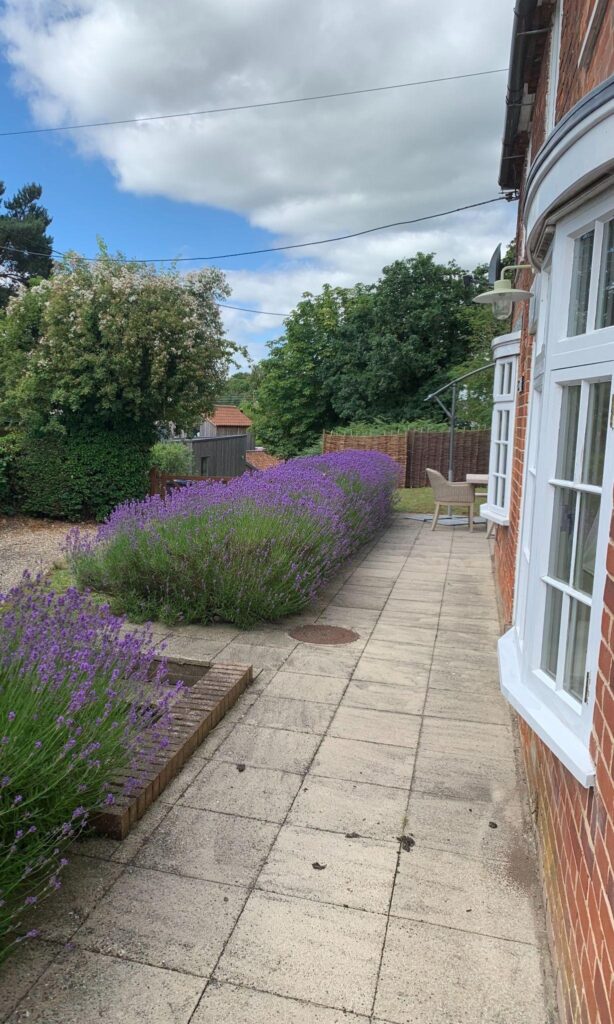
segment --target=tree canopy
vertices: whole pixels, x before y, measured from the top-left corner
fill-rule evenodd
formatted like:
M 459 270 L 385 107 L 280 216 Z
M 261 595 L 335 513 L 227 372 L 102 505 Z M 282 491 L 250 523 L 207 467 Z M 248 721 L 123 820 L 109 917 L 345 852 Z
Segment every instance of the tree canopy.
M 11 199 L 4 199 L 5 185 L 0 181 L 0 261 L 0 308 L 5 307 L 12 295 L 34 278 L 48 278 L 52 268 L 52 238 L 46 233 L 52 219 L 45 207 L 39 204 L 42 193 L 41 185 L 33 183 L 27 184 L 17 191 Z
M 226 374 L 235 346 L 225 338 L 217 301 L 230 293 L 221 270 L 207 269 L 184 275 L 174 271 L 164 273 L 108 255 L 103 246 L 98 259 L 90 262 L 72 255 L 55 267 L 52 277 L 11 299 L 0 321 L 0 419 L 5 426 L 22 427 L 32 431 L 62 433 L 116 431 L 154 440 L 156 422 L 172 421 L 180 428 L 190 429 L 212 405 Z
M 320 295 L 306 294 L 285 322 L 285 334 L 270 345 L 270 356 L 260 364 L 256 425 L 259 439 L 281 455 L 290 456 L 309 448 L 323 430 L 357 421 L 407 421 L 438 417 L 437 408 L 425 403 L 427 395 L 450 379 L 451 369 L 483 355 L 485 334 L 489 341 L 497 331 L 490 311 L 478 311 L 472 302 L 483 281 L 479 271 L 475 279 L 453 262 L 439 265 L 431 254 L 420 254 L 385 267 L 377 283 L 345 289 L 326 285 Z

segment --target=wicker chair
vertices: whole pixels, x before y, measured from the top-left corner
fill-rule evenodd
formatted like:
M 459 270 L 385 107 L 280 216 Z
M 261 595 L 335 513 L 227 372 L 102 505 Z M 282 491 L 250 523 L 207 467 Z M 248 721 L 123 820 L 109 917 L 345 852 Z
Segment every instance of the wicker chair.
M 432 469 L 426 469 L 430 485 L 433 491 L 435 502 L 435 511 L 432 523 L 432 531 L 436 528 L 440 514 L 441 506 L 458 506 L 467 508 L 469 530 L 473 531 L 473 524 L 475 493 L 473 485 L 462 482 L 448 482 L 441 473 Z

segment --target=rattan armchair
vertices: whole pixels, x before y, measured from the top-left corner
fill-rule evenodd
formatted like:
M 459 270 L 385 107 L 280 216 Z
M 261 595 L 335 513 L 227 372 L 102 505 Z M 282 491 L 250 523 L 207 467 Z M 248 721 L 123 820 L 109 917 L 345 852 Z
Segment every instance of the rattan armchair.
M 448 482 L 441 473 L 432 469 L 426 470 L 435 500 L 435 510 L 432 523 L 432 530 L 436 529 L 442 505 L 447 506 L 467 507 L 469 531 L 473 531 L 473 523 L 475 494 L 474 485 L 463 482 Z

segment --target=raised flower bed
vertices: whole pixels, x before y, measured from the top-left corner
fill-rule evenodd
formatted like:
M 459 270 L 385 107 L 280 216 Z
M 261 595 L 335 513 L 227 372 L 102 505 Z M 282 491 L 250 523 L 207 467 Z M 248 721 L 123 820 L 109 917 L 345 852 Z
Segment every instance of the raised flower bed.
M 225 484 L 201 482 L 173 492 L 163 499 L 158 496 L 118 506 L 93 538 L 74 531 L 68 541 L 68 557 L 78 584 L 111 595 L 116 607 L 136 619 L 159 619 L 166 622 L 208 622 L 220 619 L 244 627 L 300 611 L 311 601 L 343 561 L 388 521 L 398 480 L 398 465 L 381 453 L 350 451 L 295 460 L 258 474 L 241 476 Z

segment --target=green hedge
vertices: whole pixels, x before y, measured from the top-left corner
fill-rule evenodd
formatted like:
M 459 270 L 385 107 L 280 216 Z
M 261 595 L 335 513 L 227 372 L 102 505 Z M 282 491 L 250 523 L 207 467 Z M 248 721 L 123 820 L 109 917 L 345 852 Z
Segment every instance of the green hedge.
M 19 511 L 31 516 L 46 516 L 71 520 L 92 519 L 102 520 L 118 504 L 129 499 L 141 499 L 149 490 L 148 472 L 150 461 L 149 444 L 126 437 L 109 433 L 96 435 L 30 438 L 24 439 L 16 459 L 16 485 L 19 495 L 18 501 Z
M 19 490 L 17 476 L 17 463 L 20 446 L 20 440 L 19 435 L 10 433 L 0 437 L 0 513 L 10 514 L 15 512 L 19 504 Z

